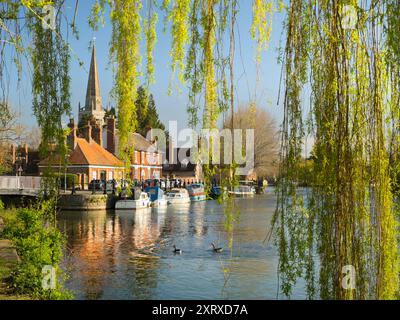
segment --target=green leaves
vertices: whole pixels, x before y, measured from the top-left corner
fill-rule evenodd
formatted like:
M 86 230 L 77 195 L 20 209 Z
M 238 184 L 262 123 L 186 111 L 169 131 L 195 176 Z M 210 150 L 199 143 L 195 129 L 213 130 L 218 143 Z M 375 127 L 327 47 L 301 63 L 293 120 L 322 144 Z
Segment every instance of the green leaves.
M 394 129 L 399 125 L 396 111 L 387 107 L 386 102 L 392 107 L 399 89 L 389 89 L 384 57 L 386 50 L 385 43 L 392 30 L 391 18 L 385 14 L 383 3 L 366 4 L 357 9 L 368 13 L 368 19 L 364 14 L 357 24 L 357 29 L 346 29 L 341 22 L 341 3 L 325 1 L 313 1 L 306 6 L 302 1 L 292 0 L 288 8 L 287 39 L 284 57 L 286 82 L 285 101 L 285 119 L 283 128 L 281 177 L 278 189 L 278 205 L 274 219 L 280 253 L 280 265 L 282 292 L 289 296 L 298 278 L 306 278 L 308 295 L 311 299 L 317 292 L 322 299 L 395 299 L 399 289 L 398 275 L 399 265 L 396 234 L 395 209 L 391 187 L 388 146 L 391 141 L 393 150 L 398 150 L 393 135 L 387 133 L 389 125 L 386 119 L 391 117 Z M 301 163 L 305 162 L 301 154 L 304 141 L 302 92 L 307 85 L 311 87 L 311 125 L 315 141 L 313 148 L 313 159 L 308 175 L 311 188 L 303 195 L 297 188 L 297 183 L 302 176 Z M 342 277 L 341 270 L 348 265 L 355 268 L 357 285 L 354 290 L 347 290 L 341 286 Z M 319 291 L 314 286 L 314 274 L 319 271 Z M 388 26 L 376 32 L 371 32 L 379 22 Z M 319 270 L 315 270 L 314 254 L 318 254 Z M 357 2 L 353 1 L 347 4 L 356 6 Z
M 130 163 L 133 150 L 133 146 L 129 145 L 129 134 L 137 129 L 136 114 L 136 107 L 135 103 L 137 91 L 139 84 L 139 67 L 141 63 L 141 56 L 139 47 L 141 38 L 141 21 L 140 10 L 142 5 L 140 0 L 130 0 L 126 1 L 120 0 L 116 0 L 112 2 L 111 11 L 111 19 L 113 28 L 112 37 L 110 44 L 110 54 L 115 66 L 115 73 L 114 92 L 116 97 L 118 109 L 119 149 L 119 155 L 124 161 L 127 168 L 127 175 L 130 171 Z
M 12 275 L 12 283 L 14 288 L 18 293 L 27 294 L 37 299 L 72 299 L 72 294 L 63 288 L 63 281 L 65 276 L 58 266 L 62 257 L 62 250 L 65 240 L 63 236 L 54 223 L 54 204 L 51 200 L 50 202 L 43 202 L 41 206 L 17 210 L 16 215 L 8 219 L 5 231 L 5 236 L 13 241 L 21 261 L 16 270 Z M 43 277 L 42 270 L 43 266 L 52 266 L 56 269 L 57 277 L 56 289 L 52 290 L 44 290 L 42 286 L 42 281 Z

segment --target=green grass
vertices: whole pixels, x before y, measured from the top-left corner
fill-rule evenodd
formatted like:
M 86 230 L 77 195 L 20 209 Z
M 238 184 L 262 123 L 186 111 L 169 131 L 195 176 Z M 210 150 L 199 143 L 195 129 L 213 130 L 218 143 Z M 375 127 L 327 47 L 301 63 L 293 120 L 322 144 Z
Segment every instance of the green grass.
M 8 285 L 7 280 L 10 276 L 13 268 L 15 267 L 15 265 L 4 259 L 0 255 L 0 300 L 27 300 L 32 299 L 27 296 L 20 295 L 16 295 L 7 290 Z M 7 224 L 8 221 L 12 220 L 16 213 L 16 209 L 0 209 L 0 217 L 3 218 L 4 223 Z M 0 240 L 2 238 L 0 235 Z
M 0 217 L 2 217 L 5 223 L 8 223 L 6 222 L 14 217 L 15 217 L 16 213 L 16 209 L 14 208 L 12 209 L 0 209 Z

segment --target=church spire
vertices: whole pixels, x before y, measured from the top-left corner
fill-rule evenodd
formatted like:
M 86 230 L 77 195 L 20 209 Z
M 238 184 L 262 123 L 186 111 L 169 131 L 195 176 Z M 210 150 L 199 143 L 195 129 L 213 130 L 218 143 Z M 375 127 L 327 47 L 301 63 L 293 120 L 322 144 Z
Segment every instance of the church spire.
M 85 107 L 86 111 L 102 111 L 102 104 L 100 92 L 100 88 L 98 75 L 98 71 L 96 55 L 96 48 L 94 42 L 93 44 L 92 55 L 88 81 L 86 97 L 86 102 Z
M 94 120 L 101 126 L 104 124 L 104 120 L 105 112 L 102 108 L 102 101 L 100 91 L 99 79 L 98 74 L 98 69 L 96 55 L 96 48 L 93 40 L 93 44 L 91 61 L 88 81 L 87 88 L 85 106 L 82 108 L 79 107 L 79 122 L 84 120 L 86 121 L 88 117 Z

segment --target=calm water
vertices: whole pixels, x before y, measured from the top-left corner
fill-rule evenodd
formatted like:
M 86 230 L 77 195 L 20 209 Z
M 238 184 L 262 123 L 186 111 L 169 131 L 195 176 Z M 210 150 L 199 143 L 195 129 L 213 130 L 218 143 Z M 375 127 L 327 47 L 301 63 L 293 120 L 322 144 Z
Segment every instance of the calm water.
M 63 265 L 70 277 L 65 285 L 74 292 L 76 299 L 276 299 L 278 281 L 277 274 L 277 252 L 275 246 L 263 242 L 268 232 L 275 205 L 276 197 L 271 193 L 251 199 L 235 200 L 240 211 L 240 222 L 235 226 L 233 251 L 228 250 L 228 236 L 224 228 L 225 219 L 223 206 L 214 201 L 193 204 L 189 206 L 170 206 L 162 211 L 154 209 L 136 212 L 63 212 L 59 218 L 60 229 L 67 234 L 68 246 L 66 257 Z M 224 253 L 215 254 L 210 247 L 211 241 L 225 248 Z M 304 298 L 302 288 L 296 288 L 294 298 Z M 184 251 L 181 255 L 174 255 L 173 244 Z

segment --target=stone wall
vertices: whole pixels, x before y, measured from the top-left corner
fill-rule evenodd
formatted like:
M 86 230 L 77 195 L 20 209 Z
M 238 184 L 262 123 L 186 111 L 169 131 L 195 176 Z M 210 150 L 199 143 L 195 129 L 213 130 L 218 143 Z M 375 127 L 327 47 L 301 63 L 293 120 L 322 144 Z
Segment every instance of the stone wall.
M 62 195 L 59 201 L 58 205 L 60 209 L 65 210 L 99 210 L 114 209 L 117 198 L 115 195 L 91 194 L 80 194 L 78 195 Z

